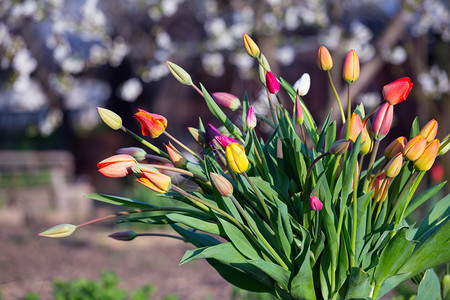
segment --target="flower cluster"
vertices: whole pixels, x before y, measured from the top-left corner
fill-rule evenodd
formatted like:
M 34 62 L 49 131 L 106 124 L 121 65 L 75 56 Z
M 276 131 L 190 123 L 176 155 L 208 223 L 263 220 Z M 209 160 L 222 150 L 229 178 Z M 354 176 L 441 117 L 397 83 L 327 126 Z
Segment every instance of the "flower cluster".
M 242 100 L 227 92 L 209 93 L 203 85 L 197 86 L 186 71 L 175 63 L 167 61 L 170 72 L 181 83 L 195 89 L 205 100 L 211 112 L 221 125 L 219 129 L 210 124 L 187 128 L 197 144 L 197 150 L 187 146 L 167 132 L 168 122 L 163 116 L 140 109 L 135 115 L 141 126 L 143 136 L 157 138 L 162 135 L 169 139 L 164 151 L 125 128 L 118 114 L 103 108 L 98 109 L 102 120 L 113 129 L 125 131 L 151 150 L 153 154 L 136 147 L 118 149 L 118 154 L 99 162 L 98 169 L 104 175 L 110 177 L 136 176 L 137 182 L 148 188 L 150 193 L 182 202 L 180 206 L 158 206 L 142 201 L 102 194 L 87 195 L 94 199 L 127 207 L 131 209 L 78 225 L 63 224 L 42 232 L 41 236 L 60 237 L 70 235 L 76 228 L 112 217 L 152 212 L 146 223 L 165 224 L 172 227 L 178 235 L 172 237 L 192 243 L 198 249 L 186 251 L 181 264 L 204 257 L 227 280 L 238 287 L 252 291 L 271 293 L 281 299 L 334 299 L 363 298 L 377 299 L 399 283 L 435 266 L 449 261 L 448 244 L 450 232 L 447 212 L 448 198 L 441 199 L 418 227 L 408 224 L 405 218 L 439 191 L 445 183 L 434 186 L 414 197 L 415 192 L 426 171 L 431 168 L 437 156 L 445 154 L 450 148 L 449 135 L 440 142 L 436 137 L 439 124 L 433 119 L 420 129 L 416 118 L 412 126 L 409 140 L 404 136 L 394 139 L 384 150 L 384 155 L 377 157 L 380 141 L 388 135 L 393 123 L 394 107 L 407 99 L 413 85 L 409 77 L 401 78 L 384 86 L 380 103 L 366 115 L 363 105 L 353 106 L 351 100 L 351 85 L 359 78 L 360 65 L 356 51 L 350 50 L 343 65 L 342 78 L 348 84 L 347 113 L 343 108 L 330 75 L 328 77 L 340 109 L 341 137 L 338 132 L 338 121 L 331 119 L 331 111 L 323 126 L 318 127 L 302 98 L 308 93 L 311 77 L 305 73 L 294 86 L 270 71 L 269 63 L 253 40 L 244 33 L 243 38 L 246 52 L 259 63 L 260 78 L 266 89 L 271 110 L 271 116 L 257 115 L 246 95 Z M 332 56 L 325 46 L 318 49 L 317 61 L 319 69 L 329 73 L 333 66 Z M 195 188 L 180 188 L 164 171 L 178 172 L 194 184 Z M 262 121 L 273 128 L 273 133 L 266 141 L 254 131 Z M 242 112 L 242 124 L 233 124 L 220 107 Z M 111 238 L 127 241 L 146 235 L 127 231 L 111 234 Z M 294 110 L 290 113 L 282 104 L 281 97 L 286 97 L 294 103 Z M 139 222 L 142 218 L 129 216 L 127 222 Z

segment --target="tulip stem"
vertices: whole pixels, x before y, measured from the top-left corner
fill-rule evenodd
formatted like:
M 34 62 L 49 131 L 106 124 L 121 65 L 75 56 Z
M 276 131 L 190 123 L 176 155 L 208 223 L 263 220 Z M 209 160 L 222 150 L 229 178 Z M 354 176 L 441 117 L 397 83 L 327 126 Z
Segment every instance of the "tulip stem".
M 380 142 L 380 140 L 376 139 L 374 143 L 373 149 L 371 155 L 369 163 L 365 177 L 363 189 L 364 192 L 367 192 L 370 180 L 370 177 L 373 167 L 375 161 L 379 146 Z M 369 142 L 371 141 L 367 141 L 365 142 Z
M 159 169 L 167 170 L 175 172 L 186 175 L 191 177 L 196 178 L 210 185 L 210 182 L 205 178 L 199 175 L 193 173 L 187 170 L 182 169 L 174 167 L 162 165 L 154 164 L 148 164 L 152 167 Z
M 253 190 L 254 190 L 257 197 L 260 202 L 269 221 L 273 229 L 275 230 L 275 227 L 273 222 L 269 211 L 267 206 L 261 196 L 258 190 L 245 172 L 242 172 L 243 175 L 249 183 Z
M 188 241 L 182 237 L 174 235 L 169 234 L 157 233 L 139 233 L 141 234 L 136 234 L 136 237 L 143 236 L 154 236 L 163 237 L 167 237 L 180 240 L 185 242 L 187 243 Z
M 345 116 L 342 105 L 340 99 L 340 98 L 337 92 L 335 87 L 329 70 L 327 70 L 327 73 L 330 84 L 337 101 L 339 107 L 342 120 L 342 124 L 345 124 L 346 122 Z
M 350 138 L 349 137 L 350 131 L 351 109 L 351 85 L 352 84 L 348 83 L 347 96 L 347 121 L 348 119 L 346 130 L 346 139 Z
M 162 132 L 169 138 L 171 139 L 181 147 L 191 154 L 192 155 L 199 161 L 201 161 L 201 158 L 193 151 L 181 142 L 166 131 Z
M 416 177 L 417 176 L 417 172 L 416 175 L 413 171 L 408 179 L 408 180 L 401 191 L 400 195 L 398 196 L 395 204 L 387 220 L 387 223 L 385 224 L 389 224 L 392 220 L 397 210 L 404 195 L 408 189 L 409 189 L 410 185 Z
M 164 157 L 165 158 L 169 159 L 169 155 L 159 149 L 158 148 L 147 141 L 134 133 L 123 126 L 120 129 L 131 136 L 158 154 Z
M 168 159 L 155 155 L 149 154 L 145 154 L 145 158 L 152 160 L 157 161 L 164 163 L 172 164 L 172 162 Z
M 394 228 L 395 228 L 402 219 L 408 205 L 414 193 L 417 188 L 418 185 L 422 179 L 425 173 L 426 172 L 421 172 L 415 177 L 420 179 L 412 186 L 412 188 L 405 205 L 403 208 L 402 212 L 398 221 L 397 223 L 396 221 Z
M 304 129 L 303 125 L 300 125 L 300 128 L 304 145 L 305 147 L 305 154 L 308 167 L 309 166 L 311 165 L 311 162 L 309 154 L 309 150 L 306 137 L 304 130 Z
M 278 126 L 278 122 L 276 116 L 275 111 L 272 100 L 271 94 L 266 87 L 266 91 L 268 96 L 269 105 L 270 105 L 271 114 L 275 128 Z
M 192 83 L 191 87 L 192 86 L 203 98 L 204 96 L 202 92 L 196 85 Z
M 354 173 L 353 176 L 353 192 L 352 196 L 353 206 L 352 229 L 352 240 L 350 258 L 350 264 L 352 268 L 356 265 L 356 242 L 357 220 L 357 193 L 359 180 L 358 179 L 358 169 L 356 168 Z
M 375 107 L 363 118 L 362 123 L 365 124 L 366 120 L 374 113 L 375 113 L 378 108 L 386 102 L 383 101 L 381 102 Z
M 333 193 L 334 191 L 334 190 L 336 179 L 336 172 L 339 165 L 340 160 L 342 155 L 338 155 L 336 156 L 335 157 L 335 162 L 333 168 L 333 169 L 331 180 L 330 189 Z

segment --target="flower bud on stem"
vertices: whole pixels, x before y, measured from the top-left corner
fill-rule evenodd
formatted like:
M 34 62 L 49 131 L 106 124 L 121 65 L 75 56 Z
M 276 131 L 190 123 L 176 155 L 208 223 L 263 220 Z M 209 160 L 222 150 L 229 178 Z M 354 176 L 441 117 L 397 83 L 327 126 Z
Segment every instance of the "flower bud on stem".
M 179 145 L 181 147 L 194 156 L 198 161 L 202 161 L 200 157 L 193 151 L 170 134 L 166 131 L 162 132 L 169 138 Z

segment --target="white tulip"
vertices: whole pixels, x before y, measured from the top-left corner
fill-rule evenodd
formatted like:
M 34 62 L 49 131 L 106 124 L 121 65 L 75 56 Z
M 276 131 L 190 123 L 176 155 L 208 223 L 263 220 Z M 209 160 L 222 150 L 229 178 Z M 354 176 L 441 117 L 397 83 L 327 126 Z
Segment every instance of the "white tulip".
M 308 73 L 304 73 L 295 83 L 293 87 L 295 91 L 299 90 L 298 91 L 299 96 L 303 96 L 307 94 L 310 88 L 310 76 Z

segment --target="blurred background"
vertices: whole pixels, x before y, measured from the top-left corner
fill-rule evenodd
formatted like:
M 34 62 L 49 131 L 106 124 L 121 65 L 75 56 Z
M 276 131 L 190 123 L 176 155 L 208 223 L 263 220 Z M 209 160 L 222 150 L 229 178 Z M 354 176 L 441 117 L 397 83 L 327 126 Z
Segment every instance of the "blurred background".
M 412 121 L 417 115 L 421 127 L 434 117 L 439 123 L 438 139 L 443 139 L 450 129 L 449 109 L 450 103 L 450 3 L 446 0 L 278 0 L 255 1 L 231 0 L 127 0 L 1 0 L 0 5 L 0 268 L 0 295 L 5 299 L 21 299 L 28 293 L 39 293 L 44 300 L 52 297 L 52 279 L 70 280 L 81 277 L 98 279 L 99 270 L 109 269 L 122 278 L 120 287 L 129 291 L 150 283 L 157 288 L 152 299 L 163 299 L 169 293 L 183 299 L 232 299 L 233 290 L 204 262 L 195 262 L 179 268 L 177 263 L 188 246 L 175 241 L 145 238 L 129 243 L 108 240 L 107 235 L 122 228 L 107 222 L 82 229 L 69 239 L 53 240 L 35 237 L 37 233 L 56 223 L 78 223 L 110 212 L 112 208 L 95 204 L 82 196 L 94 191 L 139 198 L 144 192 L 129 179 L 113 179 L 102 177 L 95 165 L 121 147 L 141 146 L 121 132 L 111 130 L 101 123 L 96 106 L 108 108 L 121 115 L 127 128 L 139 134 L 140 129 L 133 115 L 140 108 L 163 115 L 169 120 L 168 131 L 189 145 L 193 142 L 186 130 L 188 126 L 197 127 L 199 115 L 204 122 L 218 126 L 201 98 L 192 88 L 179 84 L 170 74 L 164 60 L 173 61 L 189 72 L 195 83 L 200 82 L 211 92 L 230 92 L 242 99 L 245 92 L 258 113 L 268 113 L 265 91 L 258 79 L 257 65 L 243 48 L 242 33 L 247 33 L 253 38 L 269 61 L 273 72 L 293 84 L 305 71 L 311 75 L 311 89 L 303 99 L 320 125 L 331 107 L 338 110 L 325 73 L 317 69 L 316 58 L 319 45 L 325 45 L 333 55 L 334 66 L 331 72 L 341 97 L 345 96 L 345 86 L 340 78 L 343 60 L 350 49 L 356 50 L 361 63 L 361 74 L 352 91 L 354 104 L 363 103 L 368 111 L 381 100 L 381 88 L 399 77 L 410 76 L 414 85 L 408 100 L 395 106 L 395 122 L 384 144 L 401 135 L 408 137 Z M 449 155 L 439 157 L 429 176 L 423 180 L 421 190 L 449 177 Z M 230 117 L 239 120 L 241 114 L 224 109 Z M 151 142 L 161 148 L 165 136 Z M 448 194 L 448 186 L 441 194 Z M 280 94 L 287 101 L 287 94 Z

